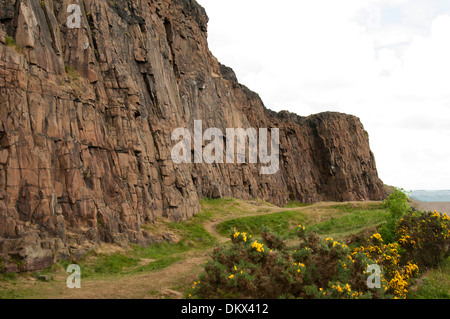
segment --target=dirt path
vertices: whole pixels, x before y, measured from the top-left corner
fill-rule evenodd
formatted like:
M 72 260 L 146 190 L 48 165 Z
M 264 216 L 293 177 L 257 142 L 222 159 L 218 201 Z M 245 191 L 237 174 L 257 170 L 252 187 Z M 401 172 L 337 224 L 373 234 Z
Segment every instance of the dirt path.
M 198 273 L 200 273 L 207 257 L 207 253 L 202 253 L 191 256 L 164 269 L 146 274 L 114 277 L 110 279 L 93 280 L 91 281 L 87 280 L 83 282 L 82 289 L 75 289 L 61 296 L 63 298 L 88 299 L 102 299 L 106 298 L 111 299 L 152 299 L 163 298 L 178 299 L 184 297 L 182 290 L 184 290 L 186 284 L 191 283 L 198 279 Z M 64 286 L 63 290 L 68 290 Z
M 67 274 L 62 270 L 54 275 L 53 281 L 43 283 L 29 278 L 21 280 L 19 284 L 27 292 L 25 296 L 18 296 L 28 298 L 53 298 L 82 299 L 147 299 L 166 298 L 175 299 L 184 297 L 183 293 L 188 286 L 198 279 L 198 274 L 201 272 L 211 250 L 198 252 L 187 252 L 183 260 L 158 271 L 142 274 L 127 275 L 101 278 L 82 279 L 82 289 L 68 289 L 66 285 Z M 336 205 L 346 205 L 347 203 L 318 203 L 310 206 L 291 208 L 283 208 L 258 204 L 252 208 L 249 207 L 248 214 L 229 214 L 204 223 L 205 229 L 221 243 L 229 241 L 228 237 L 221 236 L 217 231 L 217 226 L 223 222 L 241 217 L 247 217 L 260 216 L 287 211 L 307 212 L 313 214 L 321 209 Z M 4 289 L 5 287 L 0 284 L 0 289 Z M 14 289 L 14 283 L 9 289 Z M 321 219 L 320 213 L 316 218 Z
M 0 283 L 0 289 L 6 289 L 11 291 L 9 298 L 42 299 L 160 299 L 164 298 L 177 299 L 184 298 L 183 290 L 195 281 L 196 281 L 208 256 L 207 252 L 190 253 L 185 259 L 161 270 L 149 273 L 129 275 L 119 275 L 101 278 L 89 278 L 81 280 L 81 289 L 71 289 L 67 288 L 66 282 L 68 274 L 62 269 L 53 275 L 53 280 L 49 282 L 40 282 L 31 277 L 18 279 L 20 281 L 13 283 Z

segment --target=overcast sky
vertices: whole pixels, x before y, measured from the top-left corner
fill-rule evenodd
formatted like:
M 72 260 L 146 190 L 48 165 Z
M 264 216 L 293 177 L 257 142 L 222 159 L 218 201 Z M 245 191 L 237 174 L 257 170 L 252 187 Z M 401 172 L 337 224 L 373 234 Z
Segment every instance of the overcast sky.
M 209 18 L 208 38 L 210 49 L 220 62 L 233 68 L 240 82 L 259 94 L 267 107 L 276 111 L 287 110 L 304 116 L 325 111 L 336 111 L 358 116 L 369 133 L 371 148 L 375 155 L 379 176 L 386 184 L 402 187 L 408 190 L 425 189 L 450 189 L 450 0 L 307 0 L 197 0 L 207 11 Z

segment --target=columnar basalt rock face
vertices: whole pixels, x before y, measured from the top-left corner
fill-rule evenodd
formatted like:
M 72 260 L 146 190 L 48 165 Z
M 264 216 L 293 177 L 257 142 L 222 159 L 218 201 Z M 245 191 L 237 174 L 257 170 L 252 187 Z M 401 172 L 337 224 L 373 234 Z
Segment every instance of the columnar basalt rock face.
M 226 196 L 248 199 L 257 197 L 281 205 L 292 199 L 310 203 L 325 200 L 339 201 L 383 198 L 383 189 L 363 126 L 357 118 L 345 114 L 327 113 L 306 117 L 288 113 L 276 113 L 266 109 L 258 95 L 239 84 L 233 71 L 219 63 L 207 47 L 207 14 L 194 0 L 0 0 L 0 258 L 2 271 L 21 271 L 41 269 L 60 259 L 78 258 L 101 242 L 121 244 L 136 243 L 144 245 L 163 240 L 145 232 L 141 227 L 159 216 L 182 220 L 200 212 L 199 198 Z M 205 128 L 270 128 L 280 128 L 280 171 L 273 175 L 260 175 L 260 164 L 174 164 L 171 158 L 171 132 L 178 127 L 193 128 L 195 120 L 202 120 Z M 80 28 L 69 28 L 67 6 L 78 4 L 82 12 Z

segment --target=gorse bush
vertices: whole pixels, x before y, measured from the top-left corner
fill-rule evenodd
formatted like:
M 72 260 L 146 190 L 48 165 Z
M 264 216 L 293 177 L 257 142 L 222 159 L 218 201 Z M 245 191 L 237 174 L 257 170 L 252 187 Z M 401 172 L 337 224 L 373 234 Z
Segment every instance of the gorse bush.
M 249 234 L 236 232 L 231 235 L 232 245 L 215 248 L 212 254 L 212 261 L 206 262 L 205 271 L 194 284 L 189 295 L 203 298 L 253 298 L 266 299 L 289 298 L 385 298 L 388 287 L 386 281 L 381 289 L 371 290 L 367 286 L 368 273 L 366 273 L 367 266 L 375 262 L 359 251 L 353 254 L 349 247 L 330 238 L 325 241 L 321 241 L 315 232 L 307 232 L 306 228 L 300 225 L 298 229 L 298 236 L 301 240 L 300 244 L 293 248 L 288 248 L 283 240 L 274 234 L 264 231 L 262 242 L 255 240 Z
M 450 217 L 446 214 L 440 214 L 435 211 L 433 212 L 416 212 L 407 214 L 398 222 L 396 234 L 399 246 L 403 251 L 403 260 L 411 260 L 419 266 L 421 270 L 424 270 L 438 266 L 442 261 L 450 255 Z
M 408 291 L 407 286 L 411 283 L 413 278 L 417 276 L 419 272 L 419 267 L 410 260 L 404 262 L 400 253 L 400 247 L 398 243 L 391 243 L 385 244 L 380 234 L 375 234 L 368 239 L 366 243 L 354 249 L 352 254 L 363 253 L 370 259 L 383 269 L 382 280 L 383 284 L 387 287 L 387 292 L 391 294 L 396 298 L 405 298 Z
M 434 267 L 450 255 L 450 220 L 448 216 L 435 213 L 422 213 L 407 211 L 397 222 L 394 228 L 393 242 L 386 242 L 379 232 L 366 239 L 361 245 L 351 249 L 346 245 L 332 238 L 320 239 L 317 233 L 308 231 L 304 226 L 298 225 L 297 235 L 300 240 L 295 246 L 289 247 L 285 240 L 265 229 L 262 233 L 262 240 L 256 240 L 246 233 L 235 231 L 231 234 L 231 244 L 215 248 L 212 254 L 212 260 L 206 262 L 204 272 L 194 284 L 188 297 L 211 298 L 256 298 L 261 299 L 294 298 L 312 299 L 325 298 L 344 298 L 351 299 L 372 298 L 376 299 L 387 298 L 406 298 L 410 286 L 421 272 L 430 267 Z M 368 282 L 370 280 L 369 265 L 377 265 L 381 271 L 379 279 L 380 287 L 370 288 Z

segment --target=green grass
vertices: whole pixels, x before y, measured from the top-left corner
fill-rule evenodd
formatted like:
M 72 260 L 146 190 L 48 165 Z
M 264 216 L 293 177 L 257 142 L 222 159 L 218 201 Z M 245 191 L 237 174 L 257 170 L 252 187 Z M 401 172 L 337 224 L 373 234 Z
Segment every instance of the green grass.
M 6 36 L 5 41 L 6 46 L 10 47 L 14 49 L 19 53 L 22 53 L 22 51 L 19 45 L 18 46 L 14 39 L 14 38 L 10 36 Z
M 311 206 L 311 204 L 307 204 L 295 201 L 290 201 L 285 207 L 285 208 L 289 208 L 306 207 Z
M 378 226 L 385 222 L 388 215 L 385 209 L 378 208 L 376 209 L 364 209 L 360 210 L 356 209 L 352 209 L 346 212 L 341 216 L 331 218 L 323 222 L 311 226 L 311 230 L 316 232 L 320 235 L 326 235 L 330 236 L 337 235 L 343 235 L 352 233 L 363 230 L 365 228 L 372 226 Z
M 332 212 L 323 217 L 327 220 L 319 223 L 312 224 L 307 212 L 288 211 L 260 216 L 253 216 L 233 219 L 219 224 L 217 228 L 218 232 L 223 236 L 227 236 L 235 229 L 241 232 L 246 232 L 250 234 L 259 234 L 262 228 L 265 227 L 276 233 L 284 235 L 288 238 L 295 237 L 295 227 L 299 224 L 309 225 L 311 230 L 316 232 L 320 235 L 332 235 L 338 238 L 350 234 L 357 232 L 369 227 L 378 226 L 385 222 L 388 214 L 379 203 L 362 208 L 358 206 L 346 205 L 340 205 L 332 206 L 328 209 Z
M 377 228 L 386 222 L 389 213 L 384 209 L 382 204 L 372 204 L 368 206 L 360 207 L 357 205 L 346 204 L 348 205 L 338 205 L 330 207 L 330 208 L 335 210 L 335 214 L 330 216 L 324 221 L 311 225 L 310 230 L 318 233 L 322 237 L 332 237 L 338 240 L 343 240 L 348 236 L 354 235 L 362 232 L 365 230 L 372 228 Z
M 92 262 L 86 261 L 80 262 L 83 278 L 91 278 L 115 275 L 130 275 L 139 273 L 156 271 L 167 267 L 183 259 L 183 257 L 180 252 L 176 253 L 170 251 L 160 254 L 157 256 L 150 253 L 148 251 L 143 253 L 141 252 L 135 251 L 129 255 L 118 253 L 111 255 L 100 255 Z M 147 257 L 156 257 L 155 260 L 144 265 L 140 265 L 142 259 L 137 255 L 151 255 Z M 171 255 L 172 252 L 175 255 Z
M 239 213 L 243 212 L 243 208 L 241 206 L 241 202 L 233 198 L 213 199 L 205 198 L 200 200 L 200 204 L 202 208 L 202 213 L 195 217 L 201 221 L 207 220 L 214 216 L 221 216 L 235 213 Z
M 294 211 L 288 211 L 284 212 L 276 213 L 260 216 L 244 217 L 231 220 L 219 224 L 217 228 L 218 232 L 223 236 L 227 236 L 235 229 L 240 232 L 246 232 L 254 235 L 258 235 L 264 227 L 268 228 L 272 231 L 279 234 L 286 234 L 286 230 L 290 229 L 306 220 L 306 215 L 302 213 Z
M 16 280 L 18 276 L 18 274 L 14 273 L 0 273 L 0 282 L 12 282 Z
M 82 270 L 84 278 L 114 275 L 126 275 L 159 270 L 169 266 L 185 258 L 185 254 L 191 251 L 201 251 L 213 247 L 217 244 L 217 239 L 207 232 L 201 223 L 209 216 L 200 214 L 187 221 L 179 222 L 163 222 L 164 226 L 177 234 L 181 239 L 175 243 L 164 242 L 151 245 L 147 247 L 143 247 L 136 245 L 132 245 L 130 250 L 125 253 L 117 253 L 110 255 L 100 255 L 90 254 L 84 257 L 79 263 Z M 142 260 L 155 260 L 142 265 Z
M 16 46 L 16 42 L 15 41 L 12 37 L 8 36 L 5 38 L 5 42 L 7 46 Z
M 23 290 L 19 288 L 19 289 L 2 290 L 0 285 L 0 299 L 23 299 L 28 297 L 28 295 Z
M 207 215 L 200 214 L 191 220 L 186 222 L 173 223 L 169 223 L 168 226 L 169 228 L 182 234 L 181 244 L 185 244 L 188 242 L 195 242 L 199 248 L 206 248 L 210 247 L 216 243 L 216 239 L 209 233 L 207 232 L 202 223 L 204 221 L 208 219 Z
M 429 271 L 422 276 L 417 282 L 416 287 L 408 295 L 408 299 L 450 299 L 450 258 L 448 258 L 437 268 Z
M 362 209 L 362 203 L 360 204 L 355 205 L 355 204 L 348 203 L 344 205 L 335 205 L 330 207 L 330 208 L 335 209 L 341 212 L 349 212 L 349 213 L 353 212 L 357 212 L 363 210 L 367 211 L 378 210 L 384 210 L 384 204 L 380 203 L 370 203 L 366 205 Z
M 136 266 L 139 262 L 139 259 L 134 257 L 128 256 L 119 253 L 115 253 L 117 254 L 106 256 L 102 256 L 96 260 L 92 268 L 82 267 L 83 271 L 83 276 L 87 277 L 88 273 L 88 269 L 93 269 L 95 274 L 118 274 L 123 272 L 127 268 Z
M 70 79 L 75 81 L 79 79 L 80 78 L 80 74 L 72 67 L 67 65 L 65 67 L 65 71 L 67 75 L 69 78 Z
M 58 268 L 62 265 L 54 264 L 53 265 L 45 269 L 39 271 L 35 271 L 27 273 L 25 274 L 28 276 L 32 277 L 36 279 L 40 276 L 42 275 L 46 275 L 50 276 L 50 280 L 52 280 L 52 274 L 58 270 Z M 1 282 L 8 283 L 6 282 L 12 283 L 16 282 L 22 274 L 12 273 L 0 273 L 0 284 Z

